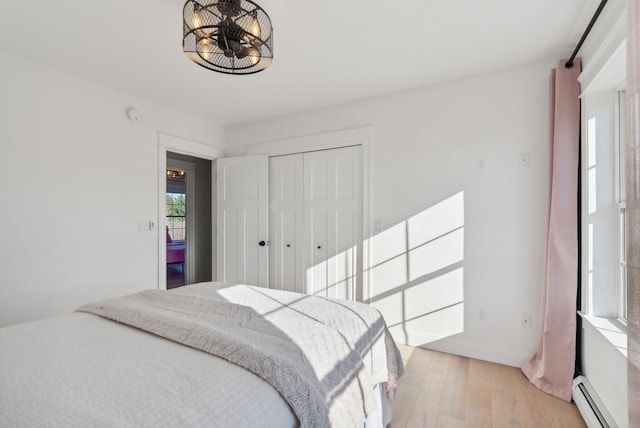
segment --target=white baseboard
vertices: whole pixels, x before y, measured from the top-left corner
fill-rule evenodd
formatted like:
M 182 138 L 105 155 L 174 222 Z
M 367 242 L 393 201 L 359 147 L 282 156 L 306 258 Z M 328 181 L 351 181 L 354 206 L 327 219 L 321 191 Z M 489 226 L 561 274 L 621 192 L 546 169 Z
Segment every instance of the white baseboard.
M 399 330 L 390 329 L 393 336 L 396 341 L 409 345 L 472 358 L 520 368 L 530 359 L 533 354 L 527 354 L 507 349 L 468 343 L 449 338 L 443 338 L 419 334 L 414 332 L 406 332 L 406 340 L 404 340 L 405 333 Z

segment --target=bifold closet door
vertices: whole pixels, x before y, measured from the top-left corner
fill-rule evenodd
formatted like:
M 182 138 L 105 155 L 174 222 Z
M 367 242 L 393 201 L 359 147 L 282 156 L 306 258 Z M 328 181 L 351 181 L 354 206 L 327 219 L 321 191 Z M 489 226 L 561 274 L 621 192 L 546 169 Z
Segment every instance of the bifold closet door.
M 362 158 L 360 145 L 344 148 L 305 153 L 303 158 L 304 178 L 305 277 L 306 293 L 338 298 L 355 299 L 359 245 L 362 241 Z
M 270 288 L 299 292 L 304 292 L 303 259 L 304 232 L 303 221 L 303 154 L 288 155 L 269 158 L 270 212 Z

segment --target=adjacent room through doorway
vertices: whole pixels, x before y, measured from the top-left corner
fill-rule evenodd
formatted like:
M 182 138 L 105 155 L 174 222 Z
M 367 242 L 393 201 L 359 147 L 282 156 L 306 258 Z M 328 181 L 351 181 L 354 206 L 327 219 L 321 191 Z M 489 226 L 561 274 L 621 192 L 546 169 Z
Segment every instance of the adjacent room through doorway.
M 196 282 L 212 280 L 212 208 L 211 161 L 167 151 L 166 190 L 166 254 L 167 290 Z

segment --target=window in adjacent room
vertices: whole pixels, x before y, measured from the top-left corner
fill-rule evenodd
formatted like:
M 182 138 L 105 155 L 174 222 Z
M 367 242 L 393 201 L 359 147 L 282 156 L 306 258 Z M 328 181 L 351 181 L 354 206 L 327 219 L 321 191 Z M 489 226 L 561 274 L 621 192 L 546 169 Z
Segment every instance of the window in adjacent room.
M 167 223 L 169 234 L 172 240 L 185 240 L 186 234 L 186 198 L 185 194 L 179 193 L 166 193 L 167 219 Z

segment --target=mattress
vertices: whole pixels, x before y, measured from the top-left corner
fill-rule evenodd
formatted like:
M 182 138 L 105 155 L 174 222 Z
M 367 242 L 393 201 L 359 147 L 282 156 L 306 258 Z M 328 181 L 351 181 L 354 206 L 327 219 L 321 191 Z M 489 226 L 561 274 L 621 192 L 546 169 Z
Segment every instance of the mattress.
M 219 427 L 293 427 L 299 424 L 289 405 L 273 387 L 251 372 L 215 356 L 89 313 L 74 313 L 0 329 L 0 426 L 32 426 L 42 427 L 75 426 L 110 427 L 114 426 Z M 375 390 L 379 406 L 367 419 L 367 428 L 384 426 L 389 422 L 390 414 L 384 386 Z

